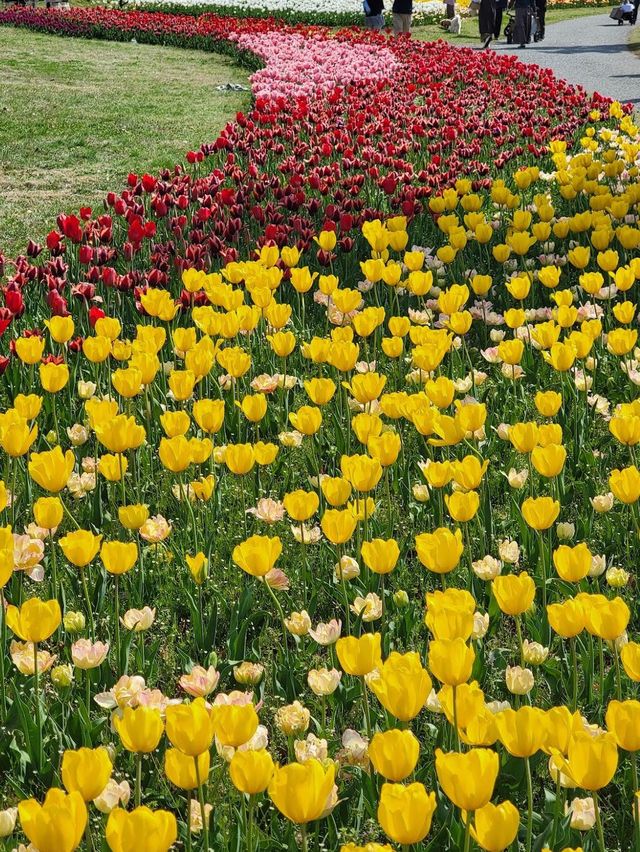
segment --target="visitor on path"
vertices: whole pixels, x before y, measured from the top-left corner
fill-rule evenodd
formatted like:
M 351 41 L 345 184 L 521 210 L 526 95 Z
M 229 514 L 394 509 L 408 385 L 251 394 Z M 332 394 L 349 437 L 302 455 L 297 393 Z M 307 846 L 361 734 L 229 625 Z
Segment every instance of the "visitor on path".
M 413 5 L 413 0 L 394 0 L 392 8 L 393 26 L 393 32 L 395 36 L 405 33 L 411 33 L 411 28 Z
M 535 0 L 537 23 L 538 28 L 536 32 L 535 39 L 537 41 L 542 41 L 545 36 L 545 24 L 546 16 L 547 0 Z
M 496 0 L 481 0 L 479 8 L 478 18 L 480 35 L 481 40 L 483 43 L 483 48 L 488 48 L 494 34 L 496 23 Z
M 621 4 L 614 10 L 615 18 L 620 26 L 627 22 L 631 24 L 635 23 L 635 19 L 637 16 L 637 8 L 631 0 L 622 0 Z M 611 17 L 614 17 L 613 12 Z
M 636 23 L 638 15 L 638 11 L 640 4 L 640 0 L 634 0 L 634 10 L 632 16 L 631 23 L 634 24 Z
M 518 44 L 521 49 L 525 48 L 530 39 L 532 4 L 531 0 L 512 0 L 511 6 L 515 11 L 515 15 L 513 37 L 513 43 Z
M 377 31 L 382 30 L 384 26 L 384 4 L 383 0 L 363 0 L 363 6 L 365 18 L 365 28 Z
M 455 0 L 444 0 L 445 6 L 445 11 L 446 19 L 450 20 L 454 18 L 455 14 Z
M 497 0 L 496 5 L 495 24 L 494 29 L 493 36 L 496 40 L 500 38 L 502 25 L 503 14 L 507 7 L 507 0 Z

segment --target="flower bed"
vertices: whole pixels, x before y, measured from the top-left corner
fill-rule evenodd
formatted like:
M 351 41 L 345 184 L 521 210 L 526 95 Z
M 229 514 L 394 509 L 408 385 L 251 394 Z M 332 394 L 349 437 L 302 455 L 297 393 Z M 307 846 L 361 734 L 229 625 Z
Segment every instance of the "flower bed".
M 280 20 L 293 24 L 304 23 L 318 25 L 334 26 L 363 25 L 363 14 L 362 3 L 357 0 L 349 0 L 342 2 L 335 0 L 324 0 L 320 3 L 307 0 L 292 5 L 288 0 L 268 0 L 258 5 L 248 0 L 237 2 L 218 2 L 218 0 L 196 4 L 187 0 L 168 0 L 164 2 L 160 0 L 135 0 L 125 3 L 127 8 L 142 9 L 198 16 L 204 14 L 211 13 L 236 17 L 252 17 L 261 18 L 276 17 Z M 441 0 L 416 0 L 414 7 L 414 23 L 418 25 L 437 21 L 442 17 L 443 7 Z M 118 7 L 122 6 L 118 0 L 104 5 Z M 392 3 L 388 3 L 386 13 L 389 18 Z
M 0 260 L 3 282 L 0 441 L 5 474 L 0 486 L 0 584 L 6 604 L 0 624 L 0 740 L 4 770 L 2 832 L 43 852 L 103 848 L 126 852 L 167 852 L 176 842 L 191 849 L 383 852 L 413 850 L 614 849 L 631 845 L 639 830 L 636 765 L 640 663 L 635 586 L 640 500 L 637 319 L 640 132 L 621 105 L 584 94 L 510 58 L 359 33 L 218 18 L 91 10 L 57 14 L 10 10 L 0 21 L 76 36 L 150 40 L 236 51 L 254 65 L 255 104 L 215 140 L 160 175 L 130 175 L 124 190 L 107 194 L 104 211 L 61 215 L 45 241 L 14 261 Z M 317 71 L 312 91 L 302 85 L 310 63 Z

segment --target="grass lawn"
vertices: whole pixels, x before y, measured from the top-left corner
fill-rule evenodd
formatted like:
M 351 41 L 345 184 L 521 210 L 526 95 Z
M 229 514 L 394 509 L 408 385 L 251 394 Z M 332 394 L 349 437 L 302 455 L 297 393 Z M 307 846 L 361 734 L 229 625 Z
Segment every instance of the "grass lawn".
M 451 36 L 443 32 L 438 25 L 416 26 L 413 30 L 413 37 L 424 40 L 433 40 L 442 38 L 453 43 L 463 44 L 472 44 L 479 41 L 478 22 L 476 17 L 469 19 L 463 19 L 462 26 L 462 31 L 460 35 Z M 591 7 L 583 8 L 548 8 L 546 18 L 546 25 L 552 24 L 569 19 L 578 18 L 590 15 L 608 13 L 610 7 L 595 8 Z
M 76 212 L 80 205 L 98 205 L 108 190 L 119 188 L 128 172 L 156 171 L 181 160 L 186 151 L 216 137 L 226 122 L 249 103 L 249 93 L 216 90 L 216 85 L 230 82 L 247 84 L 247 73 L 222 56 L 174 48 L 66 38 L 33 33 L 26 30 L 0 27 L 0 167 L 0 248 L 10 257 L 24 250 L 29 236 L 42 241 L 60 211 Z

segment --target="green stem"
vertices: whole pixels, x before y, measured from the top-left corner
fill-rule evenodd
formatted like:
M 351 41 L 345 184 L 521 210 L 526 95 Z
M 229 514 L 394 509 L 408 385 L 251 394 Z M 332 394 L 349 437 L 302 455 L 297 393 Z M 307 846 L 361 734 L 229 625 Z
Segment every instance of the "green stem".
M 526 839 L 526 852 L 531 852 L 532 844 L 533 814 L 533 794 L 531 770 L 529 756 L 525 758 L 527 789 L 527 816 Z
M 275 604 L 280 618 L 283 634 L 283 640 L 285 653 L 288 657 L 288 651 L 287 632 L 284 612 L 281 605 L 276 596 L 275 593 L 265 578 L 264 583 Z
M 306 824 L 301 824 L 301 848 L 302 852 L 308 852 L 308 847 L 307 828 Z
M 191 852 L 192 848 L 191 827 L 191 799 L 189 793 L 186 798 L 187 806 L 186 833 L 186 848 L 187 852 Z
M 95 628 L 93 615 L 89 591 L 87 576 L 86 573 L 88 568 L 80 568 L 84 596 L 86 604 L 89 623 L 90 635 L 91 641 L 95 642 Z
M 6 697 L 5 674 L 5 659 L 6 637 L 5 605 L 4 590 L 0 588 L 0 724 L 4 724 L 6 719 Z
M 520 664 L 524 667 L 524 659 L 523 644 L 521 624 L 521 616 L 517 615 L 515 618 L 516 628 L 519 648 L 520 656 Z
M 471 823 L 471 813 L 467 813 L 467 817 L 465 827 L 464 852 L 469 852 L 470 848 L 471 834 L 470 835 Z
M 622 695 L 621 676 L 619 655 L 617 647 L 614 640 L 613 645 L 614 661 L 615 665 L 616 687 L 616 692 L 618 700 L 622 702 Z
M 57 567 L 57 560 L 55 543 L 53 537 L 53 533 L 50 529 L 49 534 L 49 538 L 51 551 L 51 560 L 52 574 L 51 578 L 52 590 L 52 597 L 58 601 L 58 590 Z
M 142 752 L 136 752 L 136 768 L 135 791 L 135 806 L 139 807 L 141 803 L 142 777 Z
M 632 794 L 634 829 L 634 852 L 639 852 L 640 848 L 640 824 L 638 810 L 638 799 L 636 795 L 638 788 L 637 752 L 631 752 L 632 785 L 633 784 Z
M 247 842 L 247 848 L 248 852 L 253 852 L 254 845 L 253 842 L 254 816 L 254 809 L 255 805 L 254 796 L 250 794 L 249 798 L 248 809 Z
M 576 641 L 576 637 L 570 637 L 570 646 L 572 666 L 572 700 L 571 709 L 574 714 L 577 708 L 578 682 L 578 669 L 577 662 Z
M 37 642 L 33 642 L 34 666 L 34 688 L 35 698 L 36 720 L 37 736 L 38 740 L 37 744 L 38 764 L 38 768 L 41 772 L 43 765 L 43 748 L 42 721 L 40 699 L 38 661 L 38 647 Z M 1 652 L 4 654 L 4 647 Z
M 461 747 L 458 724 L 457 709 L 457 687 L 455 684 L 452 688 L 453 700 L 453 719 L 455 736 L 456 740 L 457 750 L 459 752 L 461 751 Z
M 116 649 L 116 671 L 118 674 L 120 670 L 121 648 L 120 617 L 119 592 L 119 576 L 115 575 L 114 579 L 115 615 L 115 627 Z
M 203 788 L 198 761 L 198 756 L 194 757 L 196 778 L 198 786 L 198 798 L 200 806 L 203 826 L 204 846 L 205 851 L 209 849 L 208 836 L 208 826 L 207 822 Z
M 361 680 L 362 695 L 364 711 L 365 726 L 367 737 L 371 739 L 371 723 L 369 702 L 365 678 L 362 675 Z
M 597 791 L 593 791 L 593 796 L 595 816 L 599 847 L 601 852 L 606 852 L 602 823 L 601 818 Z

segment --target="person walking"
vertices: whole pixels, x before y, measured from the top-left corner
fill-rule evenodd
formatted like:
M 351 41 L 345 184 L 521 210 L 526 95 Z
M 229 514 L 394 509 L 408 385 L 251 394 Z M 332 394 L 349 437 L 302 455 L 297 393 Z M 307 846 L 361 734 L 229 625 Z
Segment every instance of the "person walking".
M 413 0 L 394 0 L 392 8 L 393 26 L 393 32 L 395 36 L 402 34 L 411 32 L 411 26 L 413 6 Z
M 491 41 L 494 36 L 496 21 L 496 0 L 481 0 L 479 10 L 478 17 L 480 36 L 484 49 L 488 48 Z
M 547 0 L 535 0 L 536 11 L 537 15 L 537 24 L 538 28 L 535 37 L 536 41 L 542 41 L 545 36 L 545 24 L 547 4 Z
M 507 0 L 497 0 L 496 5 L 495 25 L 493 35 L 494 39 L 497 40 L 499 39 L 501 34 L 503 14 L 507 7 Z
M 365 28 L 377 31 L 383 30 L 384 24 L 384 4 L 383 0 L 363 0 L 363 6 L 365 18 L 364 22 Z
M 518 44 L 521 49 L 525 48 L 530 39 L 531 25 L 531 0 L 512 0 L 512 6 L 515 10 L 513 43 Z
M 455 0 L 444 0 L 445 5 L 445 9 L 446 19 L 451 21 L 455 16 Z

